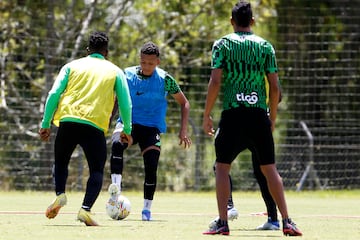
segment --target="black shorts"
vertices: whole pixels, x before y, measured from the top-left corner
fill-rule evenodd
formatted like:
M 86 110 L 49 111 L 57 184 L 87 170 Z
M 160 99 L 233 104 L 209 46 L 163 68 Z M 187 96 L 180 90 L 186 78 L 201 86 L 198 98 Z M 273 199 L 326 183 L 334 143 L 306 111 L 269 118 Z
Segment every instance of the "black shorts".
M 230 164 L 237 156 L 241 152 L 246 149 L 250 150 L 259 163 L 260 165 L 275 164 L 274 142 L 271 129 L 271 123 L 265 110 L 258 108 L 242 107 L 223 111 L 221 117 L 215 139 L 216 162 L 225 163 Z
M 137 144 L 138 143 L 140 148 L 142 152 L 149 147 L 154 146 L 161 147 L 160 131 L 155 127 L 149 127 L 137 124 L 133 124 L 132 129 L 132 133 L 131 133 L 133 140 L 133 144 Z

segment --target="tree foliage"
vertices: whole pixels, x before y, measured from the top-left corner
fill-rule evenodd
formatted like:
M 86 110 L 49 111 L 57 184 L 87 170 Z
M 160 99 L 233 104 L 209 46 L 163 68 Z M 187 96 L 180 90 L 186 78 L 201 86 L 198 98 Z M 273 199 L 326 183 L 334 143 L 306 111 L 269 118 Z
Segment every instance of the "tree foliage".
M 194 180 L 184 179 L 189 186 L 209 185 L 205 177 L 210 173 L 213 159 L 207 160 L 207 146 L 210 140 L 205 139 L 201 129 L 202 113 L 210 70 L 210 57 L 212 44 L 214 40 L 232 31 L 229 19 L 234 0 L 168 0 L 66 0 L 62 1 L 50 0 L 18 0 L 0 2 L 0 141 L 5 144 L 0 145 L 0 180 L 13 187 L 22 184 L 23 188 L 51 186 L 52 182 L 50 174 L 44 174 L 52 165 L 51 143 L 39 143 L 37 134 L 45 100 L 56 75 L 61 66 L 72 59 L 86 55 L 87 39 L 91 31 L 98 30 L 107 32 L 110 37 L 110 48 L 109 59 L 122 68 L 138 63 L 139 48 L 147 41 L 153 41 L 161 47 L 161 67 L 169 71 L 178 81 L 191 103 L 191 127 L 195 150 L 195 176 L 198 182 L 194 184 Z M 327 123 L 344 118 L 353 119 L 352 124 L 358 119 L 358 114 L 353 114 L 359 103 L 357 95 L 358 89 L 359 67 L 351 67 L 347 59 L 358 59 L 359 45 L 353 46 L 353 41 L 359 38 L 358 29 L 358 18 L 348 18 L 344 16 L 359 16 L 358 1 L 316 1 L 252 0 L 256 23 L 253 30 L 273 43 L 277 51 L 281 64 L 280 73 L 285 95 L 286 117 L 293 119 L 323 120 Z M 166 153 L 171 161 L 164 164 L 165 178 L 179 174 L 181 170 L 187 171 L 191 168 L 185 160 L 186 154 L 180 154 L 172 148 L 165 149 Z M 178 107 L 171 102 L 168 117 L 169 133 L 176 133 L 178 125 Z M 331 94 L 347 99 L 347 93 L 351 95 L 347 102 L 340 107 Z M 341 78 L 342 69 L 349 69 L 345 78 Z M 328 103 L 322 105 L 310 104 L 301 104 L 305 102 Z M 306 72 L 298 72 L 305 67 L 313 70 Z M 308 94 L 304 95 L 297 94 L 299 90 Z M 199 170 L 205 167 L 210 170 L 203 172 Z M 301 82 L 289 81 L 301 78 Z M 39 176 L 34 180 L 29 180 L 33 176 Z M 327 124 L 335 127 L 339 126 L 335 124 Z M 338 111 L 342 106 L 345 111 Z M 349 31 L 353 34 L 343 34 Z M 343 132 L 342 137 L 349 132 Z
M 175 77 L 190 100 L 193 109 L 191 124 L 197 144 L 196 150 L 197 162 L 205 158 L 204 139 L 201 133 L 201 114 L 209 72 L 211 45 L 215 39 L 232 30 L 229 19 L 234 1 L 224 0 L 169 1 L 157 0 L 133 1 L 129 0 L 90 0 L 78 1 L 74 0 L 58 1 L 54 0 L 42 1 L 42 0 L 0 1 L 0 71 L 0 117 L 1 141 L 7 143 L 1 147 L 1 163 L 8 171 L 2 176 L 7 176 L 9 185 L 29 182 L 30 176 L 43 176 L 42 171 L 48 171 L 52 164 L 51 143 L 45 144 L 38 141 L 37 133 L 43 110 L 43 105 L 57 73 L 62 65 L 71 60 L 86 55 L 87 36 L 94 30 L 106 31 L 110 37 L 110 52 L 109 59 L 122 68 L 138 63 L 139 48 L 147 41 L 152 41 L 160 45 L 162 61 L 161 65 Z M 170 132 L 176 131 L 177 121 L 173 116 L 177 115 L 178 109 L 170 104 L 168 123 Z M 253 1 L 255 6 L 270 12 L 273 7 L 270 1 Z M 40 187 L 52 182 L 49 174 L 42 179 L 35 180 L 35 186 Z M 167 163 L 171 166 L 178 165 L 177 169 L 189 167 L 185 163 L 179 164 Z M 258 18 L 262 19 L 269 17 L 268 14 Z

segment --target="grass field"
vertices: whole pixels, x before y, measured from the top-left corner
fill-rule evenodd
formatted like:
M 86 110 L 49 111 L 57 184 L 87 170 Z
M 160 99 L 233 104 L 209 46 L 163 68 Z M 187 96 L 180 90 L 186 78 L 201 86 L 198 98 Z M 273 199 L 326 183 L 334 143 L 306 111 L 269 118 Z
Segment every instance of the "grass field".
M 262 239 L 270 240 L 284 238 L 281 231 L 257 231 L 253 229 L 266 220 L 266 216 L 261 215 L 265 208 L 259 192 L 234 192 L 234 199 L 236 206 L 239 211 L 239 218 L 229 223 L 230 231 L 230 236 L 210 236 L 202 235 L 208 224 L 217 214 L 217 208 L 215 198 L 215 193 L 186 193 L 156 192 L 152 210 L 154 221 L 148 222 L 141 221 L 140 214 L 142 207 L 142 193 L 136 192 L 127 192 L 123 193 L 130 199 L 132 206 L 132 211 L 128 218 L 122 221 L 111 220 L 105 213 L 105 203 L 108 198 L 107 192 L 103 191 L 93 208 L 96 219 L 101 226 L 97 227 L 88 227 L 75 220 L 83 197 L 83 192 L 67 192 L 68 204 L 63 208 L 55 219 L 48 220 L 44 214 L 45 209 L 54 198 L 54 194 L 49 192 L 0 192 L 0 240 L 40 240 L 44 239 L 59 240 L 68 240 L 77 239 L 86 240 L 99 239 L 110 240 L 114 239 L 121 240 L 133 239 L 160 240 L 231 239 Z M 300 239 L 318 239 L 335 240 L 360 239 L 360 190 L 355 191 L 327 191 L 305 192 L 287 192 L 288 207 L 292 218 L 303 232 L 304 236 Z

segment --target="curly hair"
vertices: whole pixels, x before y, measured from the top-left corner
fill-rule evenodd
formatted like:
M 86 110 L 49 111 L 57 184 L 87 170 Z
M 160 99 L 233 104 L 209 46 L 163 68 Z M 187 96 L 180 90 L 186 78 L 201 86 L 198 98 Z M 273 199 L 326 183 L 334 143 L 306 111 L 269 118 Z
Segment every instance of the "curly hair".
M 152 42 L 151 41 L 146 43 L 142 46 L 142 47 L 140 51 L 141 54 L 152 55 L 156 55 L 158 57 L 160 56 L 160 52 L 158 46 Z
M 89 44 L 88 46 L 90 51 L 95 52 L 100 52 L 105 51 L 108 49 L 108 45 L 109 39 L 106 33 L 97 31 L 92 33 L 91 34 L 89 38 Z

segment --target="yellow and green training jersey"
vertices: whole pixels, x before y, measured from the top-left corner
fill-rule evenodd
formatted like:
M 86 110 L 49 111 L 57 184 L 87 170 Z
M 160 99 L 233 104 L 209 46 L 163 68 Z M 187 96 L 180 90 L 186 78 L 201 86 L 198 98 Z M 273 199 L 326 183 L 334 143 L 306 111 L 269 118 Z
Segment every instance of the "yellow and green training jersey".
M 105 132 L 107 132 L 116 94 L 118 100 L 120 113 L 124 123 L 124 133 L 131 134 L 131 116 L 132 104 L 126 79 L 122 70 L 99 54 L 95 53 L 86 57 L 75 60 L 63 66 L 55 81 L 53 86 L 49 93 L 45 108 L 44 115 L 42 122 L 42 128 L 49 128 L 52 118 L 54 124 L 58 127 L 60 122 L 76 122 L 91 125 Z

